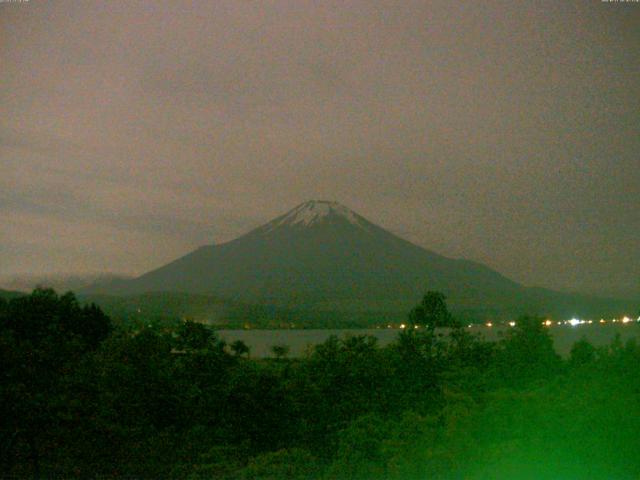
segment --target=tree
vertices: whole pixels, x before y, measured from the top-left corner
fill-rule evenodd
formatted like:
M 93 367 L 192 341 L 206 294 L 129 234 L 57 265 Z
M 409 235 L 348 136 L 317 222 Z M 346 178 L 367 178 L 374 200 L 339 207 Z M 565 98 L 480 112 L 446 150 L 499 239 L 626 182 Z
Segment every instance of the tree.
M 297 409 L 290 391 L 284 381 L 282 370 L 279 365 L 256 361 L 239 362 L 231 373 L 224 397 L 224 428 L 229 433 L 228 442 L 237 444 L 247 441 L 251 452 L 259 452 L 287 447 L 297 435 L 301 427 L 300 420 L 296 415 Z
M 402 330 L 398 337 L 397 342 L 389 348 L 392 355 L 392 362 L 396 365 L 394 378 L 396 385 L 394 391 L 401 392 L 401 400 L 404 404 L 412 405 L 417 411 L 435 404 L 441 392 L 440 379 L 444 364 L 444 342 L 430 329 L 416 329 L 411 328 Z
M 499 377 L 514 386 L 522 386 L 533 380 L 548 378 L 559 372 L 562 364 L 561 360 L 554 348 L 553 341 L 548 328 L 543 326 L 543 319 L 530 316 L 522 316 L 516 321 L 516 326 L 507 330 L 504 337 L 499 344 L 497 359 Z
M 188 320 L 184 322 L 178 327 L 177 332 L 176 347 L 180 350 L 188 351 L 190 352 L 209 349 L 220 351 L 224 349 L 225 343 L 219 339 L 213 330 L 204 324 Z
M 275 357 L 279 360 L 283 359 L 284 358 L 288 355 L 290 351 L 290 347 L 286 345 L 274 345 L 270 348 Z
M 349 423 L 347 427 L 338 432 L 337 436 L 338 444 L 335 459 L 329 469 L 327 477 L 360 480 L 386 477 L 386 465 L 382 447 L 385 439 L 389 437 L 389 423 L 384 421 L 378 414 L 364 415 Z
M 590 364 L 594 362 L 596 358 L 596 349 L 584 336 L 582 339 L 574 343 L 570 352 L 569 364 L 574 367 L 578 367 Z
M 454 326 L 453 318 L 448 309 L 446 303 L 446 296 L 440 292 L 434 291 L 427 291 L 423 297 L 419 305 L 413 308 L 409 314 L 409 326 L 425 326 L 430 329 L 438 327 L 447 327 Z
M 81 306 L 72 292 L 59 296 L 54 290 L 37 288 L 30 295 L 12 299 L 0 313 L 0 363 L 3 373 L 0 377 L 0 417 L 5 421 L 0 432 L 0 442 L 7 447 L 2 453 L 5 474 L 11 470 L 10 465 L 21 445 L 27 444 L 30 451 L 32 475 L 39 478 L 40 460 L 43 448 L 38 446 L 52 434 L 50 426 L 62 423 L 60 416 L 61 406 L 68 403 L 69 397 L 65 395 L 64 382 L 78 367 L 79 363 L 104 340 L 108 337 L 112 329 L 110 319 L 95 305 Z
M 243 340 L 237 340 L 230 344 L 231 351 L 232 350 L 236 356 L 241 356 L 245 354 L 249 355 L 250 349 Z
M 298 448 L 293 448 L 289 449 L 283 449 L 273 452 L 268 452 L 251 458 L 247 466 L 241 472 L 240 478 L 248 480 L 278 480 L 282 479 L 297 480 L 307 480 L 320 477 L 320 465 L 314 456 L 306 450 Z
M 66 343 L 73 337 L 80 342 L 83 347 L 94 348 L 109 335 L 112 329 L 111 320 L 96 305 L 80 306 L 74 294 L 70 292 L 60 296 L 52 289 L 45 289 L 37 288 L 29 295 L 12 299 L 4 309 L 5 310 L 0 328 L 11 330 L 19 341 L 31 341 L 36 346 L 52 343 Z

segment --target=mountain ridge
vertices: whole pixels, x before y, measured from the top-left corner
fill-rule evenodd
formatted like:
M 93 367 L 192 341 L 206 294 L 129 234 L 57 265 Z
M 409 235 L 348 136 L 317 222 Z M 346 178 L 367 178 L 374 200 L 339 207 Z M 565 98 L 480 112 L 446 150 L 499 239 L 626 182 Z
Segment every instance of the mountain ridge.
M 236 301 L 275 305 L 288 308 L 319 310 L 361 311 L 365 310 L 402 311 L 415 304 L 425 290 L 438 290 L 446 293 L 453 310 L 489 312 L 487 316 L 513 315 L 520 313 L 552 314 L 559 303 L 568 314 L 578 314 L 591 310 L 607 310 L 597 300 L 524 286 L 481 263 L 463 259 L 451 259 L 412 243 L 382 228 L 337 202 L 312 200 L 302 203 L 285 213 L 237 238 L 225 243 L 203 246 L 169 263 L 130 280 L 114 281 L 103 293 L 132 295 L 148 292 L 171 291 L 198 294 L 213 294 Z

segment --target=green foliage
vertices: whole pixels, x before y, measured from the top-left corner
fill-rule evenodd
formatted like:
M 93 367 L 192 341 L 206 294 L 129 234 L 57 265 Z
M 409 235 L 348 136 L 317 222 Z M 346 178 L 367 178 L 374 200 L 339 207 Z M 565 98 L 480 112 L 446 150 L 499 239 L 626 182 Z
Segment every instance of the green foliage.
M 335 478 L 356 479 L 384 478 L 386 460 L 384 456 L 383 445 L 385 440 L 389 435 L 389 424 L 376 415 L 368 415 L 359 418 L 349 424 L 347 428 L 339 432 L 338 439 L 339 443 L 335 460 L 329 470 L 329 477 Z
M 298 419 L 294 417 L 294 405 L 284 383 L 281 379 L 279 370 L 267 367 L 256 363 L 244 362 L 231 372 L 229 382 L 226 388 L 225 420 L 229 426 L 231 440 L 239 443 L 246 440 L 253 451 L 262 451 L 275 448 L 282 448 L 287 445 L 289 438 L 296 433 L 296 423 Z
M 558 373 L 562 368 L 562 361 L 554 349 L 552 339 L 547 328 L 543 326 L 543 319 L 527 316 L 523 316 L 518 319 L 515 327 L 508 329 L 498 346 L 496 367 L 498 376 L 511 386 L 523 386 L 532 381 L 547 379 Z
M 246 467 L 240 471 L 237 478 L 245 480 L 279 480 L 283 479 L 292 480 L 312 480 L 320 477 L 321 467 L 314 456 L 306 450 L 297 448 L 292 448 L 265 453 L 252 458 Z
M 51 289 L 35 289 L 31 295 L 16 298 L 10 301 L 4 309 L 3 322 L 2 328 L 12 331 L 18 341 L 29 341 L 36 345 L 52 342 L 64 342 L 74 336 L 88 348 L 94 348 L 107 337 L 111 330 L 110 320 L 99 308 L 93 304 L 81 307 L 73 293 L 69 292 L 60 297 Z
M 428 291 L 423 297 L 419 305 L 413 308 L 409 314 L 409 326 L 424 326 L 430 329 L 438 327 L 447 327 L 454 326 L 455 322 L 447 307 L 445 295 L 440 292 L 434 291 Z
M 274 345 L 271 347 L 271 351 L 276 358 L 279 359 L 283 359 L 288 356 L 288 355 L 290 351 L 290 347 L 286 345 Z
M 241 340 L 235 340 L 230 346 L 231 350 L 233 351 L 235 355 L 239 356 L 246 355 L 244 354 L 249 355 L 250 351 L 250 349 L 246 344 L 246 343 Z
M 441 339 L 434 334 L 432 330 L 423 330 L 407 329 L 400 333 L 397 343 L 389 348 L 393 364 L 397 365 L 394 375 L 395 390 L 402 391 L 402 401 L 410 405 L 412 409 L 427 410 L 439 400 L 440 390 L 440 382 L 445 360 L 444 355 L 444 345 Z
M 225 343 L 219 340 L 213 330 L 206 325 L 189 320 L 181 324 L 176 330 L 176 334 L 175 347 L 180 350 L 190 352 L 211 348 L 221 350 L 225 348 Z
M 580 367 L 591 364 L 595 361 L 597 349 L 585 339 L 583 338 L 571 347 L 569 362 L 572 367 Z
M 239 478 L 239 473 L 244 467 L 246 462 L 247 452 L 244 445 L 218 445 L 210 448 L 201 454 L 193 461 L 177 463 L 172 469 L 170 478 L 185 478 L 191 480 L 207 479 L 226 480 L 235 480 Z
M 81 307 L 71 294 L 59 296 L 50 290 L 36 290 L 32 295 L 0 304 L 0 414 L 0 466 L 4 475 L 22 478 L 81 478 L 294 479 L 420 479 L 553 478 L 628 479 L 640 477 L 640 461 L 636 453 L 640 429 L 640 349 L 634 340 L 623 344 L 618 338 L 605 348 L 596 348 L 583 339 L 575 344 L 568 359 L 557 357 L 547 329 L 538 318 L 521 318 L 498 343 L 486 342 L 457 327 L 442 335 L 430 328 L 405 329 L 391 346 L 380 347 L 373 336 L 332 337 L 311 349 L 306 357 L 286 359 L 285 345 L 277 355 L 278 359 L 248 359 L 246 345 L 234 342 L 228 350 L 208 326 L 193 322 L 157 325 L 145 323 L 133 330 L 113 329 L 107 317 L 96 307 Z
M 109 318 L 95 305 L 81 307 L 72 293 L 59 296 L 51 289 L 35 289 L 31 295 L 11 299 L 0 311 L 0 362 L 2 369 L 0 380 L 0 416 L 3 420 L 0 441 L 2 448 L 0 461 L 8 468 L 15 464 L 24 475 L 39 475 L 42 464 L 42 452 L 46 447 L 41 437 L 47 429 L 64 421 L 65 397 L 65 378 L 74 372 L 79 362 L 107 338 L 112 328 Z

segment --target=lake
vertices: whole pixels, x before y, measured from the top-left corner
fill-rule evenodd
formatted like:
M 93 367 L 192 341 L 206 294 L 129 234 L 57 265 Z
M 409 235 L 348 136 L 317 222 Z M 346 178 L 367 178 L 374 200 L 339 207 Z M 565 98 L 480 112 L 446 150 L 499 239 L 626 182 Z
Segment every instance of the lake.
M 335 335 L 341 338 L 348 335 L 370 335 L 376 337 L 380 346 L 387 345 L 395 340 L 401 330 L 380 328 L 382 329 L 347 329 L 333 330 L 329 329 L 281 330 L 218 330 L 220 337 L 229 343 L 239 339 L 243 341 L 251 348 L 251 357 L 267 357 L 272 356 L 270 349 L 275 345 L 286 345 L 290 347 L 290 356 L 302 356 L 309 347 L 324 342 L 330 335 Z M 628 339 L 640 337 L 640 324 L 635 322 L 628 324 L 587 324 L 574 326 L 566 325 L 548 327 L 552 336 L 556 350 L 561 356 L 567 356 L 573 344 L 584 337 L 595 346 L 608 345 L 618 332 L 625 343 Z M 480 325 L 465 329 L 470 332 L 480 334 L 484 339 L 492 341 L 499 339 L 500 332 L 511 327 L 488 327 Z

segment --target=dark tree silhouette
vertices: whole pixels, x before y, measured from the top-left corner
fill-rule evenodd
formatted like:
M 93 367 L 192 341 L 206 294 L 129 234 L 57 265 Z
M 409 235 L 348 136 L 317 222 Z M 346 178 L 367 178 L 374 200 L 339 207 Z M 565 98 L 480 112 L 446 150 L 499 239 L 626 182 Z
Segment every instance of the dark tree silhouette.
M 558 372 L 561 366 L 560 358 L 554 349 L 552 337 L 549 333 L 549 329 L 543 326 L 543 319 L 531 316 L 523 316 L 518 319 L 514 328 L 508 329 L 499 346 L 498 359 L 498 368 L 503 378 L 507 380 L 513 386 L 523 386 L 532 380 L 548 378 Z
M 279 360 L 280 360 L 284 358 L 288 355 L 290 351 L 290 347 L 286 345 L 275 345 L 271 347 L 271 351 L 275 357 Z
M 64 389 L 64 377 L 72 372 L 87 354 L 96 349 L 112 330 L 110 319 L 95 305 L 80 306 L 76 297 L 70 292 L 59 297 L 54 290 L 38 288 L 29 295 L 10 300 L 0 314 L 0 363 L 3 373 L 0 377 L 0 416 L 4 421 L 0 440 L 3 445 L 2 462 L 9 467 L 20 444 L 27 445 L 30 452 L 32 476 L 40 477 L 41 439 L 51 424 L 57 421 Z
M 454 325 L 453 318 L 448 309 L 446 302 L 446 298 L 443 293 L 435 291 L 428 291 L 423 297 L 419 305 L 413 308 L 409 314 L 409 326 L 425 326 L 431 329 L 438 327 L 448 327 Z
M 596 358 L 596 348 L 584 338 L 584 337 L 573 345 L 570 352 L 570 365 L 574 367 L 578 367 L 589 364 L 594 362 Z
M 463 328 L 438 333 L 432 329 L 450 320 L 443 297 L 435 291 L 414 310 L 421 323 L 432 328 L 403 328 L 395 342 L 383 347 L 370 335 L 332 336 L 293 361 L 285 361 L 289 347 L 275 344 L 270 351 L 277 361 L 241 358 L 247 346 L 240 340 L 227 347 L 208 326 L 192 322 L 161 327 L 117 328 L 112 333 L 107 317 L 96 307 L 80 305 L 73 295 L 38 289 L 32 295 L 0 306 L 0 474 L 8 478 L 179 478 L 260 479 L 381 478 L 399 480 L 410 478 L 542 478 L 640 478 L 640 460 L 636 453 L 640 428 L 639 376 L 640 348 L 634 340 L 623 343 L 619 336 L 608 346 L 595 348 L 584 340 L 576 343 L 568 360 L 556 356 L 549 330 L 536 317 L 523 317 L 498 340 L 489 342 Z
M 250 349 L 243 340 L 236 340 L 230 344 L 230 347 L 234 354 L 238 356 L 241 356 L 245 354 L 249 355 Z
M 194 351 L 210 349 L 217 350 L 224 349 L 225 342 L 219 340 L 216 334 L 211 328 L 204 324 L 188 320 L 183 323 L 178 327 L 177 331 L 176 348 L 185 351 Z

